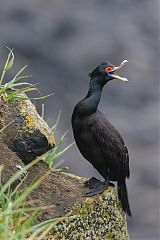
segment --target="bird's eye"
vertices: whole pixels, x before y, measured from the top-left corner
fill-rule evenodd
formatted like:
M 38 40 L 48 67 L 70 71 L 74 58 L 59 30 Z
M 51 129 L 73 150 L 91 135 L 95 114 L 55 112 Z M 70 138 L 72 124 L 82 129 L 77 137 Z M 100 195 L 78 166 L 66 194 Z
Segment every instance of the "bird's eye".
M 114 71 L 114 68 L 110 66 L 111 67 L 106 67 L 105 69 L 106 73 L 108 73 Z

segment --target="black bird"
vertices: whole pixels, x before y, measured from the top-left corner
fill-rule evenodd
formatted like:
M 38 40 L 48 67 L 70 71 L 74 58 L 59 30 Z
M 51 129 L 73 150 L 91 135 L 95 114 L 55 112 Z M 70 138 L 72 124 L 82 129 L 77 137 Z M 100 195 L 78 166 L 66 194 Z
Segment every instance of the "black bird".
M 124 212 L 131 216 L 131 212 L 130 208 L 125 180 L 129 177 L 130 173 L 129 168 L 129 156 L 128 151 L 123 139 L 119 133 L 114 127 L 104 116 L 97 108 L 101 97 L 102 90 L 105 84 L 113 79 L 123 80 L 121 81 L 127 82 L 128 80 L 117 75 L 115 71 L 119 69 L 127 63 L 127 60 L 125 60 L 117 67 L 113 65 L 107 61 L 102 63 L 98 66 L 89 74 L 90 78 L 90 83 L 88 92 L 85 98 L 78 102 L 74 109 L 72 116 L 72 125 L 74 137 L 79 150 L 85 159 L 89 161 L 98 171 L 103 177 L 106 180 L 103 182 L 94 178 L 90 179 L 84 184 L 90 188 L 90 192 L 86 193 L 86 196 L 90 196 L 98 194 L 103 192 L 111 184 L 110 181 L 117 181 L 118 195 L 121 202 L 122 208 Z

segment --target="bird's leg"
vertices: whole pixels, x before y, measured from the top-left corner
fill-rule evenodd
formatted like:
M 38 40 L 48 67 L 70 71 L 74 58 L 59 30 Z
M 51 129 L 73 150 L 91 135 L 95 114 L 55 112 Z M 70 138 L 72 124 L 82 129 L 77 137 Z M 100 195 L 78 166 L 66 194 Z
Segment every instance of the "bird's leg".
M 88 180 L 84 182 L 84 186 L 90 188 L 92 188 L 97 184 L 99 183 L 102 182 L 94 177 L 93 177 Z
M 97 184 L 95 184 L 91 190 L 92 191 L 90 191 L 86 193 L 85 194 L 86 197 L 90 196 L 94 196 L 95 195 L 100 194 L 108 188 L 110 184 L 109 179 L 108 177 L 104 182 L 100 182 L 102 181 L 97 182 Z

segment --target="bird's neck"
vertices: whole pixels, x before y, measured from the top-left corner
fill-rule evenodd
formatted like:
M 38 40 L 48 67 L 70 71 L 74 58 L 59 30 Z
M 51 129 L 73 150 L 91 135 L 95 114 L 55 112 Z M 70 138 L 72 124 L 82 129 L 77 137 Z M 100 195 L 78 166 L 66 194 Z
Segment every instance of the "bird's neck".
M 96 112 L 98 105 L 100 101 L 102 91 L 103 87 L 103 85 L 100 85 L 98 79 L 99 81 L 98 77 L 93 79 L 90 82 L 89 88 L 88 92 L 86 96 L 81 102 L 81 108 L 82 112 L 86 115 L 89 115 L 95 112 Z

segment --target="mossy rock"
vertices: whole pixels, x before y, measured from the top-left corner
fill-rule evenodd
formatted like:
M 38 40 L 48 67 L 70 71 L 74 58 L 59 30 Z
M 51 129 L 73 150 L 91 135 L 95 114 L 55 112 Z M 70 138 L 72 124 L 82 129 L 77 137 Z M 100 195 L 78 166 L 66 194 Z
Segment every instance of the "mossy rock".
M 30 100 L 6 102 L 2 94 L 0 96 L 0 117 L 1 115 L 0 124 L 0 129 L 12 122 L 12 124 L 7 127 L 0 135 L 0 136 L 8 146 L 10 148 L 16 152 L 20 157 L 23 161 L 26 164 L 30 162 L 50 149 L 54 148 L 55 142 L 54 137 L 50 129 L 45 121 L 41 118 L 37 112 L 35 107 Z
M 67 239 L 74 240 L 107 240 L 129 240 L 127 229 L 126 218 L 122 212 L 121 207 L 117 198 L 117 194 L 113 188 L 109 187 L 103 194 L 97 196 L 84 198 L 80 203 L 74 205 L 72 209 L 66 216 L 67 218 L 58 224 L 54 229 L 53 239 L 57 240 L 64 239 L 69 240 Z

